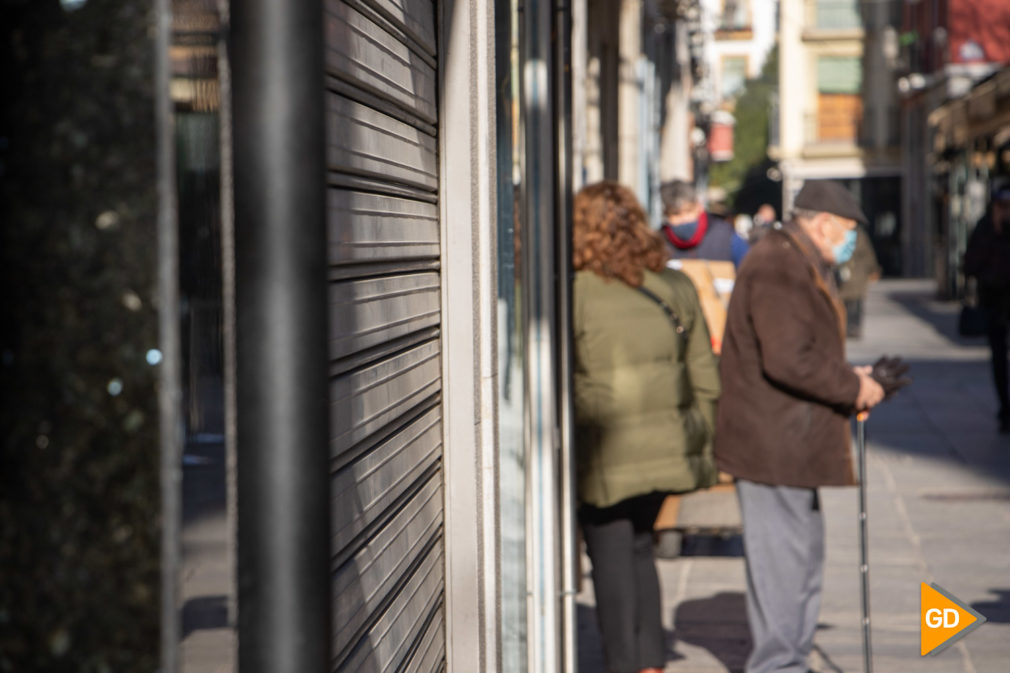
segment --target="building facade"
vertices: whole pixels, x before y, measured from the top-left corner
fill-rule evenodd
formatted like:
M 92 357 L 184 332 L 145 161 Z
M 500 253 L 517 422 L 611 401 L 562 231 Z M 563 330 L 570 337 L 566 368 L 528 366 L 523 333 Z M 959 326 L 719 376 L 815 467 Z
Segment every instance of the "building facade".
M 902 199 L 903 220 L 910 225 L 902 249 L 908 275 L 936 275 L 940 296 L 956 297 L 964 284 L 957 268 L 967 240 L 966 235 L 979 214 L 977 204 L 964 209 L 965 200 L 956 195 L 974 194 L 967 200 L 976 204 L 985 197 L 991 161 L 957 161 L 957 171 L 950 160 L 956 148 L 974 154 L 967 141 L 968 126 L 957 132 L 956 142 L 949 123 L 957 101 L 967 97 L 973 86 L 1010 60 L 1010 7 L 997 0 L 948 0 L 944 2 L 905 4 L 901 20 L 899 69 L 897 83 L 901 113 L 901 161 L 907 186 Z M 931 115 L 944 106 L 948 111 L 935 118 Z M 983 140 L 980 149 L 986 157 L 989 148 Z M 938 153 L 934 140 L 944 148 Z
M 716 109 L 731 105 L 732 100 L 741 92 L 747 79 L 753 79 L 759 76 L 769 53 L 776 43 L 778 24 L 778 0 L 702 0 L 704 33 L 707 37 L 705 53 L 708 75 L 701 95 Z
M 618 180 L 632 187 L 656 222 L 660 212 L 658 189 L 661 180 L 694 175 L 697 144 L 690 139 L 697 122 L 694 87 L 702 72 L 701 12 L 697 0 L 588 0 L 573 6 L 573 99 L 577 101 L 572 114 L 575 187 L 605 179 Z
M 929 184 L 932 192 L 931 209 L 936 226 L 935 267 L 939 296 L 951 298 L 961 297 L 966 289 L 966 279 L 962 273 L 961 264 L 971 232 L 978 221 L 987 211 L 996 180 L 1006 180 L 1010 174 L 1010 70 L 1004 67 L 981 81 L 964 94 L 940 105 L 928 117 L 931 142 L 929 146 Z
M 898 7 L 895 3 L 864 3 L 853 0 L 782 0 L 780 4 L 779 145 L 770 149 L 771 156 L 779 161 L 783 179 L 783 211 L 788 213 L 794 197 L 806 179 L 832 179 L 844 182 L 857 196 L 871 221 L 870 232 L 885 273 L 901 273 L 901 167 L 899 162 L 898 113 L 893 74 L 897 52 L 893 25 Z

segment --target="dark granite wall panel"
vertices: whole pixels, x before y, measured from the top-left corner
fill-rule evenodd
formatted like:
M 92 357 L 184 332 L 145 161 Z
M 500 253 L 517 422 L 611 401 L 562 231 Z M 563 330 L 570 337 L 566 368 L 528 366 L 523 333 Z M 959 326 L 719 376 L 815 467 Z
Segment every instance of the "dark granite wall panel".
M 4 1 L 0 3 L 0 61 L 4 72 L 0 115 L 0 347 L 0 671 L 154 671 L 157 667 L 159 647 L 159 552 L 158 413 L 155 382 L 159 360 L 156 297 L 157 221 L 153 0 Z

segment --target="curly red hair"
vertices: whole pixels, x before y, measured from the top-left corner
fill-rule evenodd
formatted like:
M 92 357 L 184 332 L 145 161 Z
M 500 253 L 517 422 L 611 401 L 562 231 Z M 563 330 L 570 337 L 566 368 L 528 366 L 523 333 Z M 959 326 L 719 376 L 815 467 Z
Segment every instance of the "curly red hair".
M 573 213 L 573 266 L 575 270 L 589 270 L 604 278 L 617 278 L 634 288 L 642 285 L 644 268 L 656 272 L 664 269 L 668 256 L 665 246 L 660 236 L 649 228 L 644 210 L 631 190 L 614 181 L 603 181 L 584 187 L 575 195 Z

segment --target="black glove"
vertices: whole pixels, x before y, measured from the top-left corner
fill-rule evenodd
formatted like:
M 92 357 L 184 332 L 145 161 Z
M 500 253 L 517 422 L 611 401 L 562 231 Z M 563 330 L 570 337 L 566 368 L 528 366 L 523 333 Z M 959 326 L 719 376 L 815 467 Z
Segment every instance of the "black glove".
M 909 365 L 905 364 L 900 357 L 894 357 L 882 356 L 873 364 L 871 376 L 884 390 L 886 400 L 899 390 L 912 382 L 911 378 L 906 375 L 909 369 Z

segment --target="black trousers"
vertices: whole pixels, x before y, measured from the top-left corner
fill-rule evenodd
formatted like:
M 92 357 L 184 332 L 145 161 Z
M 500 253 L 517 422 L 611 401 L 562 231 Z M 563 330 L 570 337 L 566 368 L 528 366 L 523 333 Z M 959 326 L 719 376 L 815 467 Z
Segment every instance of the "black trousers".
M 653 493 L 628 499 L 606 509 L 582 505 L 579 516 L 591 562 L 599 626 L 601 633 L 608 670 L 612 673 L 635 673 L 643 668 L 664 667 L 666 656 L 665 641 L 661 618 L 661 597 L 658 574 L 655 566 L 653 526 L 664 498 L 662 494 Z
M 1010 395 L 1008 395 L 1008 377 L 1007 336 L 1008 326 L 1006 312 L 997 309 L 991 311 L 988 323 L 987 334 L 991 352 L 991 367 L 999 405 L 999 415 L 1001 420 L 1010 420 Z

